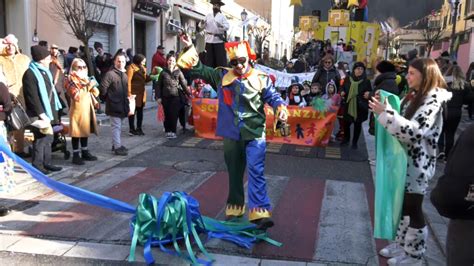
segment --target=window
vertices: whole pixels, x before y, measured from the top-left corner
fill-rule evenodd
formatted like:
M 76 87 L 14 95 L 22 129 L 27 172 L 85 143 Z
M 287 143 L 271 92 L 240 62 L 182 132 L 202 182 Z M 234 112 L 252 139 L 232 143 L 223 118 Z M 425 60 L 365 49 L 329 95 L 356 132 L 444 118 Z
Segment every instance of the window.
M 5 0 L 0 0 L 0 36 L 6 36 L 6 19 L 5 4 Z
M 474 0 L 466 0 L 466 7 L 465 12 L 466 12 L 465 14 L 467 15 L 472 12 L 474 12 Z
M 458 9 L 457 18 L 458 22 L 461 18 L 462 12 L 462 4 L 459 4 Z

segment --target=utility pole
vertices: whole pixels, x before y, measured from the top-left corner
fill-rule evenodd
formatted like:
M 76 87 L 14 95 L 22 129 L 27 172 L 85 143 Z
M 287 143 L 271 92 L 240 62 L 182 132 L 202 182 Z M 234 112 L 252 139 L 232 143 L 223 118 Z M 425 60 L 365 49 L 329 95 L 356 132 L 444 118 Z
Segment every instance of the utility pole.
M 450 54 L 453 59 L 455 59 L 456 58 L 454 49 L 455 49 L 454 45 L 455 41 L 456 28 L 458 13 L 458 9 L 460 2 L 460 0 L 455 0 L 454 6 L 454 10 L 452 22 L 453 23 L 452 28 L 451 39 L 450 50 Z

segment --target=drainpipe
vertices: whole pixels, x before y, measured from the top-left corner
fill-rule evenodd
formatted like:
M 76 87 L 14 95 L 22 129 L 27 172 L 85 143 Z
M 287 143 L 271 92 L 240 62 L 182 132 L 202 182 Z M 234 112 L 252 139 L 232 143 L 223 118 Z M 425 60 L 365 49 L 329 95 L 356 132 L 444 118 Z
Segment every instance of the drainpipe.
M 158 45 L 162 45 L 164 46 L 163 42 L 164 40 L 163 36 L 164 28 L 163 29 L 164 25 L 164 18 L 163 18 L 165 14 L 165 10 L 162 8 L 161 7 L 160 22 L 160 44 Z
M 134 48 L 135 48 L 134 31 L 135 24 L 134 23 L 134 9 L 133 4 L 134 0 L 131 0 L 131 32 L 131 46 L 132 44 L 131 50 L 135 52 Z M 123 48 L 126 49 L 127 49 L 127 47 Z

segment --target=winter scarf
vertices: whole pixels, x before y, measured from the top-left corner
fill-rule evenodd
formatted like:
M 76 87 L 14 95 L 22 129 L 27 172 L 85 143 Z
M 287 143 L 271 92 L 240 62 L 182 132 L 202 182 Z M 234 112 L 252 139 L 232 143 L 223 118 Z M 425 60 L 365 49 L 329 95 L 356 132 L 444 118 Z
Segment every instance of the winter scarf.
M 357 99 L 359 83 L 360 85 L 364 79 L 360 79 L 359 81 L 355 81 L 351 76 L 350 79 L 350 88 L 347 100 L 348 104 L 348 114 L 354 118 L 355 121 L 357 118 Z
M 51 107 L 49 96 L 47 90 L 45 81 L 42 74 L 41 74 L 40 70 L 45 71 L 48 76 L 50 84 L 51 82 L 51 87 L 54 104 L 55 110 L 56 111 L 60 110 L 62 107 L 58 96 L 53 83 L 52 75 L 49 69 L 36 62 L 32 61 L 29 66 L 29 68 L 33 73 L 37 79 L 40 93 L 40 97 L 44 107 L 46 114 L 50 120 L 53 120 L 54 118 Z

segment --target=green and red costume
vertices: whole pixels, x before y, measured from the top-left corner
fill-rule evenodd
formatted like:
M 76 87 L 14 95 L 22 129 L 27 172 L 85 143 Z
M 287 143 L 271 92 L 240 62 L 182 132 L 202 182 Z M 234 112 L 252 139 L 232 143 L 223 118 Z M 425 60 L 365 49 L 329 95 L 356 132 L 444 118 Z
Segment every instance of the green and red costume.
M 248 169 L 248 193 L 249 221 L 271 217 L 271 205 L 267 193 L 264 171 L 266 145 L 265 136 L 265 125 L 266 119 L 264 108 L 266 103 L 273 107 L 277 118 L 282 109 L 286 109 L 286 104 L 274 87 L 268 75 L 250 67 L 246 74 L 240 76 L 235 74 L 232 69 L 224 68 L 213 69 L 202 64 L 198 59 L 198 55 L 194 47 L 189 47 L 178 60 L 178 65 L 182 68 L 189 69 L 191 76 L 202 78 L 212 86 L 218 89 L 218 114 L 216 135 L 224 137 L 224 154 L 229 176 L 229 193 L 227 201 L 226 216 L 242 216 L 245 212 L 245 205 L 243 177 L 246 165 Z

